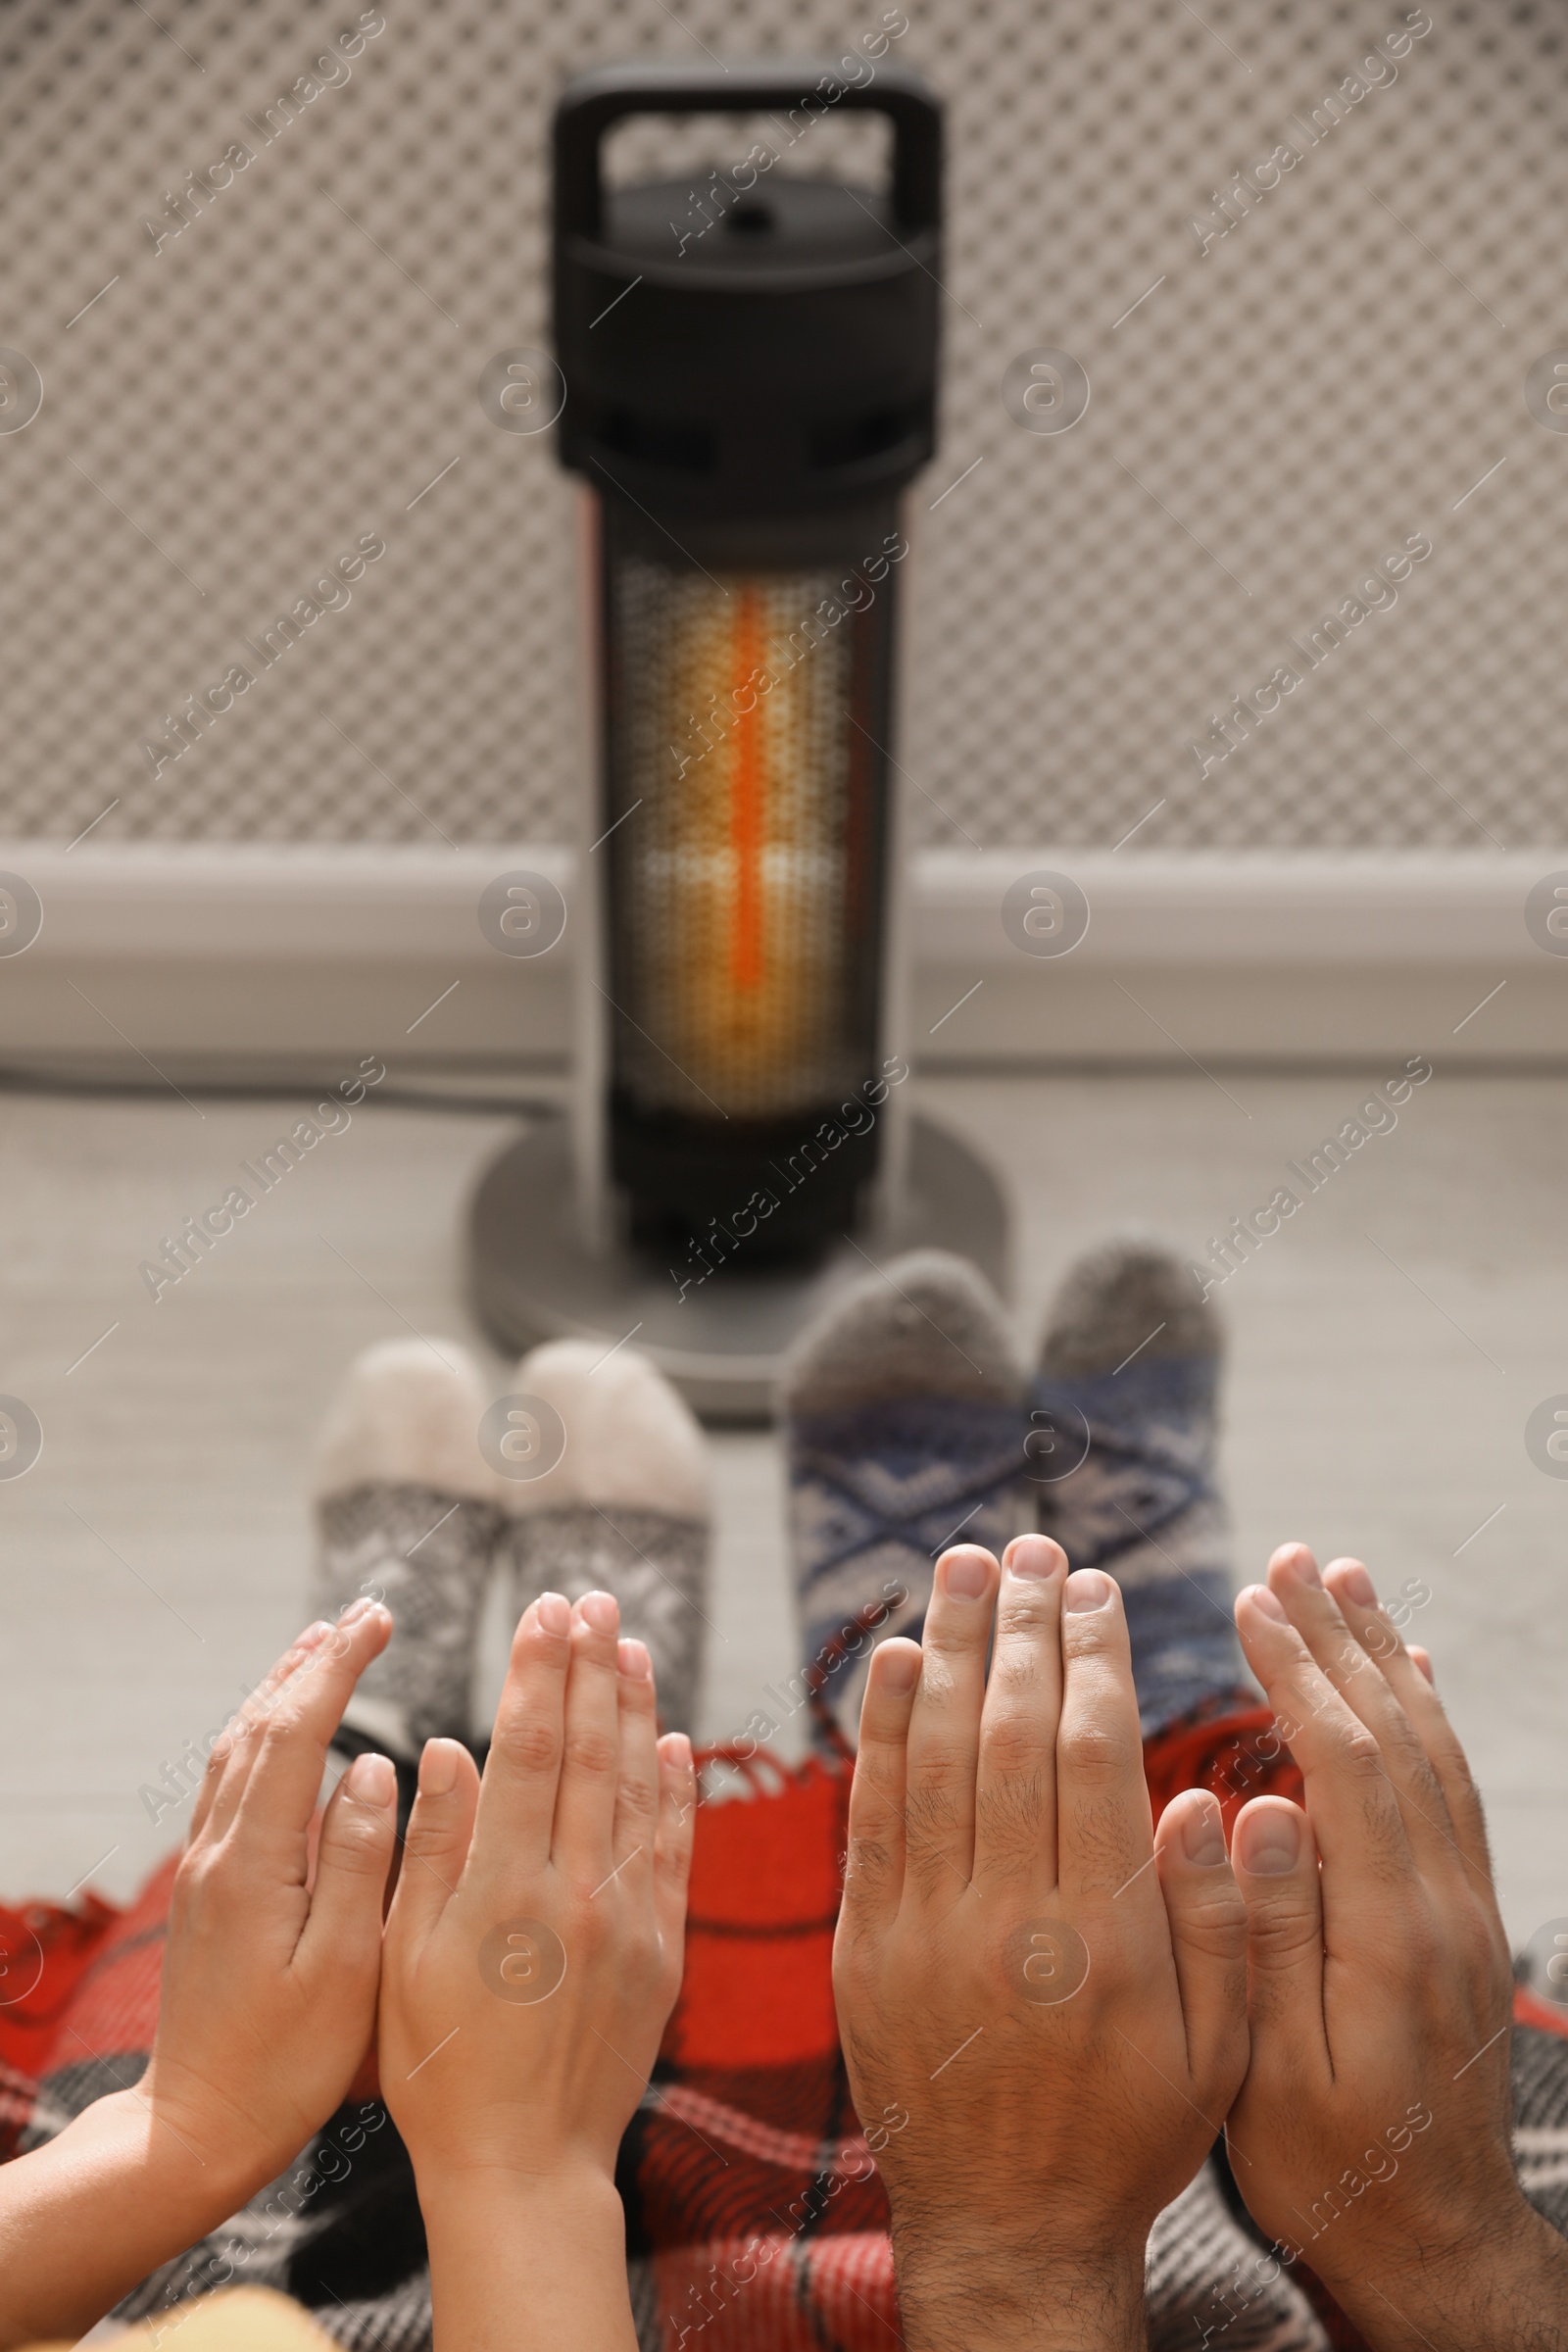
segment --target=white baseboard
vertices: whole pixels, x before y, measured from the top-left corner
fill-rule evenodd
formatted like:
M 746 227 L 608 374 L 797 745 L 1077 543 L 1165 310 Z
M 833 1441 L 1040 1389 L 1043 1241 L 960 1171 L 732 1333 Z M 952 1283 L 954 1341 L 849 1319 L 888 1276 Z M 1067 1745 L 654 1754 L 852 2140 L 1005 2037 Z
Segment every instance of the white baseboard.
M 915 972 L 914 1049 L 924 1064 L 1357 1058 L 1419 1050 L 1460 1059 L 1568 1061 L 1568 963 L 1534 945 L 1522 919 L 1527 891 L 1568 852 L 1463 854 L 1113 853 L 1066 849 L 923 853 L 914 860 L 910 926 Z M 295 1056 L 376 1051 L 467 1066 L 558 1065 L 568 1052 L 573 927 L 538 961 L 513 961 L 490 949 L 476 923 L 478 894 L 498 873 L 521 866 L 548 874 L 572 902 L 574 858 L 557 846 L 459 849 L 139 844 L 77 848 L 0 842 L 0 868 L 27 879 L 44 903 L 43 931 L 24 956 L 0 958 L 0 1061 L 135 1062 L 137 1054 L 246 1067 Z M 1091 904 L 1090 930 L 1070 956 L 1039 959 L 1019 954 L 1002 928 L 1001 899 L 1031 868 L 1068 872 Z

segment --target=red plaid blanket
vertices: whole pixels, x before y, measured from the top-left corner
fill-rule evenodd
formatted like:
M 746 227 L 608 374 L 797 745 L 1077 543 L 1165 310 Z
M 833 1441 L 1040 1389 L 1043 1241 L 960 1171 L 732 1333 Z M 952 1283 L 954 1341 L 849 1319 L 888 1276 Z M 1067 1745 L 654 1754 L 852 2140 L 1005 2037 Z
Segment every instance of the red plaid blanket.
M 831 1993 L 831 1962 L 851 1768 L 812 1759 L 797 1770 L 716 1751 L 750 1786 L 749 1797 L 706 1804 L 698 1819 L 684 1982 L 651 2086 L 624 2138 L 617 2177 L 627 2212 L 629 2273 L 640 2340 L 649 2352 L 883 2352 L 900 2341 L 883 2183 L 849 2098 Z M 239 2278 L 294 2293 L 340 2342 L 418 2352 L 429 2343 L 428 2279 L 412 2175 L 394 2129 L 374 2099 L 355 2099 L 273 2187 L 211 2240 L 147 2282 L 125 2309 L 143 2313 Z M 0 2154 L 49 2135 L 95 2097 L 139 2076 L 153 2034 L 172 1858 L 126 1909 L 0 1911 Z M 1290 2309 L 1270 2325 L 1231 2276 L 1248 2262 L 1269 2269 L 1219 2160 L 1162 2216 L 1150 2256 L 1150 2342 L 1184 2346 L 1236 2326 L 1229 2345 L 1309 2351 L 1357 2341 L 1299 2263 L 1273 2291 Z M 1226 1811 L 1266 1789 L 1298 1795 L 1299 1779 L 1257 1707 L 1179 1727 L 1150 1745 L 1146 1764 L 1155 1811 L 1186 1786 L 1212 1788 Z M 1524 1999 L 1519 2039 L 1530 2057 L 1522 2099 L 1550 2182 L 1568 2179 L 1568 2050 L 1556 2013 Z

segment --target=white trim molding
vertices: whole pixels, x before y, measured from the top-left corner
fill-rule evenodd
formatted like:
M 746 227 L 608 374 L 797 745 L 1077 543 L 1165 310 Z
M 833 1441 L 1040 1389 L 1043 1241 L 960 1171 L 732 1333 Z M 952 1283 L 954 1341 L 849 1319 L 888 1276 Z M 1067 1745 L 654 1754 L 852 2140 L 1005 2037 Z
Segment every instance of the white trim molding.
M 914 980 L 913 1046 L 927 1067 L 1238 1057 L 1290 1061 L 1380 1054 L 1396 1045 L 1466 1059 L 1568 1061 L 1568 958 L 1543 953 L 1524 927 L 1525 897 L 1543 875 L 1568 865 L 1568 853 L 1166 853 L 1066 849 L 920 852 L 913 860 L 908 920 Z M 429 1063 L 562 1065 L 569 1052 L 574 925 L 536 962 L 498 956 L 477 925 L 478 895 L 497 875 L 519 867 L 547 875 L 572 905 L 575 857 L 558 845 L 452 849 L 153 843 L 78 846 L 0 841 L 0 870 L 23 875 L 44 904 L 43 930 L 24 956 L 0 958 L 0 1061 L 173 1054 L 244 1063 L 374 1045 Z M 1066 873 L 1089 901 L 1089 930 L 1068 956 L 1026 956 L 1008 939 L 1000 913 L 1006 889 L 1028 872 Z M 438 1015 L 423 1012 L 440 979 L 455 983 Z

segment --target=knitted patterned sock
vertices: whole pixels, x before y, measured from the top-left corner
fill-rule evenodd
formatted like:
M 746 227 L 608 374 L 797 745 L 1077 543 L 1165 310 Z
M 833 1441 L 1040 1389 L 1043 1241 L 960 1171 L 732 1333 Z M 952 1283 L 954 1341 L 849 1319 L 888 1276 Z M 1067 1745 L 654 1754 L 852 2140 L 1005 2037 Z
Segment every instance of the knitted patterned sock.
M 950 1542 L 971 1541 L 999 1552 L 1022 1524 L 1023 1380 L 1001 1305 L 973 1266 L 949 1253 L 922 1250 L 868 1274 L 800 1338 L 785 1368 L 782 1396 L 790 1483 L 790 1517 L 808 1690 L 818 1690 L 845 1739 L 854 1743 L 870 1650 L 890 1634 L 921 1635 L 936 1560 Z
M 1216 1313 L 1198 1299 L 1182 1261 L 1149 1242 L 1115 1241 L 1084 1256 L 1069 1270 L 1053 1304 L 1031 1397 L 1030 1471 L 1039 1497 L 1040 1527 L 1062 1544 L 1074 1569 L 1101 1566 L 1115 1576 L 1123 1591 L 1145 1739 L 1189 1713 L 1254 1701 L 1231 1617 L 1227 1518 L 1214 1483 L 1217 1391 L 1223 1342 Z
M 318 1539 L 312 1606 L 329 1620 L 363 1592 L 380 1596 L 393 1613 L 394 1631 L 387 1647 L 362 1676 L 344 1726 L 408 1762 L 430 1736 L 467 1737 L 476 1631 L 499 1519 L 496 1478 L 480 1454 L 476 1437 L 487 1399 L 474 1365 L 460 1346 L 401 1340 L 373 1347 L 355 1360 L 330 1408 L 320 1439 L 313 1483 Z
M 650 1359 L 625 1347 L 609 1355 L 598 1343 L 563 1339 L 545 1344 L 522 1359 L 512 1388 L 552 1407 L 564 1433 L 564 1449 L 541 1474 L 503 1482 L 507 1518 L 498 1539 L 498 1556 L 512 1574 L 514 1606 L 518 1615 L 541 1591 L 554 1590 L 573 1601 L 594 1589 L 612 1592 L 619 1603 L 622 1635 L 643 1640 L 653 1658 L 661 1722 L 664 1729 L 691 1732 L 706 1637 L 710 1516 L 710 1468 L 705 1440 L 690 1409 Z

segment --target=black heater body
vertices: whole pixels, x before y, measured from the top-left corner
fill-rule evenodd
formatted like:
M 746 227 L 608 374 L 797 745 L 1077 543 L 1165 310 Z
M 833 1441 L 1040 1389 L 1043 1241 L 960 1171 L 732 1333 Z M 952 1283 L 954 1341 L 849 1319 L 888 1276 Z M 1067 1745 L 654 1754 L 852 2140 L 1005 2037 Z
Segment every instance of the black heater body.
M 693 71 L 647 66 L 598 71 L 567 85 L 555 123 L 555 337 L 567 393 L 559 427 L 561 461 L 589 486 L 598 756 L 589 883 L 600 895 L 607 1168 L 636 1243 L 681 1253 L 717 1229 L 746 1235 L 750 1258 L 807 1256 L 858 1217 L 882 1141 L 892 822 L 891 763 L 896 654 L 906 557 L 901 493 L 935 449 L 942 115 L 916 75 L 883 66 L 858 86 L 819 64 L 779 61 Z M 767 114 L 779 135 L 695 188 L 686 180 L 606 188 L 600 144 L 620 118 L 648 114 Z M 840 110 L 880 110 L 893 124 L 892 183 L 885 193 L 804 175 L 820 118 Z

